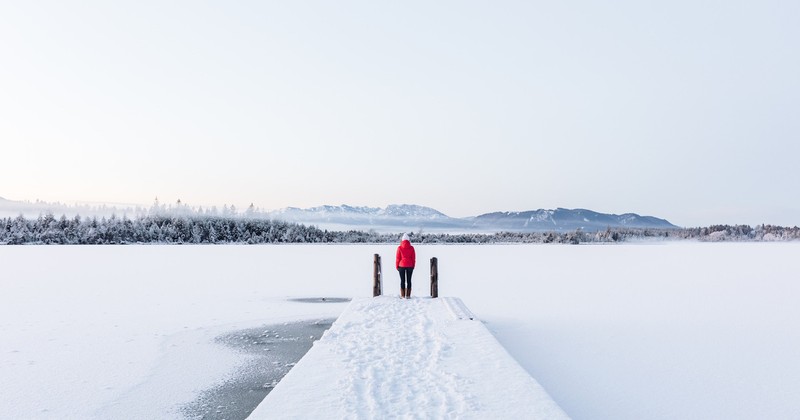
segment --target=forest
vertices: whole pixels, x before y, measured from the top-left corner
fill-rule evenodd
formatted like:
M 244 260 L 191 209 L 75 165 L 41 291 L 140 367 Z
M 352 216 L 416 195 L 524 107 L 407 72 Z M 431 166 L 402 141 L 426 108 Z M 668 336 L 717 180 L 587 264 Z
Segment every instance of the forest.
M 0 218 L 0 244 L 16 245 L 21 244 L 268 244 L 295 243 L 398 243 L 399 234 L 393 233 L 380 233 L 370 230 L 328 231 L 317 227 L 260 218 L 251 218 L 244 215 L 218 216 L 188 215 L 140 215 L 133 218 L 112 216 L 108 217 L 56 217 L 50 213 L 34 218 Z M 595 232 L 578 230 L 569 232 L 548 232 L 446 233 L 409 232 L 414 243 L 472 244 L 517 243 L 570 244 L 673 240 L 722 241 L 788 241 L 800 239 L 800 228 L 763 225 L 753 227 L 746 225 L 714 225 L 708 227 L 669 229 L 646 229 L 610 228 Z

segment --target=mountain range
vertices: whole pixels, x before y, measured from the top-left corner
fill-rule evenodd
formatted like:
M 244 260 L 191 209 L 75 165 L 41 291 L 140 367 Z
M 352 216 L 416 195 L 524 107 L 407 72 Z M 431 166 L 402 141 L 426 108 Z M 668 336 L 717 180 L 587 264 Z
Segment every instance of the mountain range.
M 596 231 L 608 228 L 656 228 L 669 229 L 678 227 L 664 219 L 630 213 L 620 214 L 606 214 L 584 209 L 569 209 L 559 208 L 552 210 L 543 209 L 519 212 L 493 212 L 472 217 L 460 218 L 450 217 L 432 208 L 417 205 L 403 204 L 401 205 L 390 205 L 385 208 L 372 207 L 334 206 L 322 206 L 303 209 L 291 207 L 267 213 L 271 218 L 306 224 L 311 224 L 331 230 L 354 229 L 374 229 L 378 231 L 426 231 L 492 232 L 501 231 L 526 232 L 545 231 L 569 231 L 579 229 L 586 231 Z
M 586 231 L 596 231 L 608 228 L 650 228 L 669 229 L 678 227 L 664 219 L 630 213 L 620 214 L 606 214 L 584 209 L 542 209 L 518 212 L 496 212 L 461 218 L 451 217 L 433 208 L 410 204 L 392 204 L 384 208 L 346 205 L 333 206 L 329 205 L 307 208 L 288 207 L 283 209 L 265 212 L 261 211 L 238 213 L 247 217 L 267 218 L 315 226 L 330 230 L 372 230 L 383 232 L 425 231 L 429 232 L 482 233 L 503 231 L 520 232 L 555 231 L 571 231 L 579 229 Z M 78 214 L 85 217 L 119 215 L 134 216 L 148 214 L 148 209 L 141 207 L 105 205 L 96 206 L 86 205 L 70 206 L 58 203 L 12 201 L 0 197 L 0 217 L 15 217 L 21 214 L 27 217 L 36 217 L 40 214 L 50 212 L 54 214 L 71 216 Z M 199 209 L 183 206 L 179 208 L 167 207 L 161 210 L 166 213 L 173 211 L 182 215 L 193 214 L 210 214 Z

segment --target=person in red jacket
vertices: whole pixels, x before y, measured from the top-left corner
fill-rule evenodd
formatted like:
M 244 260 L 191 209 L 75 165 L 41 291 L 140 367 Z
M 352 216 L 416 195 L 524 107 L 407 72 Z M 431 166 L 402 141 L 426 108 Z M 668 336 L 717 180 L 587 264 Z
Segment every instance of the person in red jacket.
M 410 298 L 412 285 L 411 281 L 413 270 L 415 266 L 415 249 L 410 243 L 408 235 L 404 233 L 402 237 L 401 244 L 398 246 L 396 254 L 396 268 L 399 272 L 401 280 L 401 298 Z

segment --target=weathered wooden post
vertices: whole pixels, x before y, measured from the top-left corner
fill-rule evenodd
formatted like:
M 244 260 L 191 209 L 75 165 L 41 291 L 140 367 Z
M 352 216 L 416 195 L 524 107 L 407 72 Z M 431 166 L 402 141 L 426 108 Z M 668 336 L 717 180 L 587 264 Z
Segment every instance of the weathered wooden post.
M 382 277 L 381 268 L 381 258 L 379 254 L 374 254 L 373 282 L 373 297 L 382 295 L 382 288 L 381 275 Z
M 431 290 L 431 298 L 438 298 L 438 259 L 434 256 L 430 261 Z

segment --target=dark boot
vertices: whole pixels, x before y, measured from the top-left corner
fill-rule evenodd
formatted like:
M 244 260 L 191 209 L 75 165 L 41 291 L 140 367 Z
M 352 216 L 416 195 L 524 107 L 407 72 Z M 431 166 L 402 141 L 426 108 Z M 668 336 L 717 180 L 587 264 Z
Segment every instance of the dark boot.
M 411 298 L 411 288 L 404 289 L 406 290 L 406 298 L 409 299 Z
M 406 296 L 406 290 L 408 289 L 404 288 L 401 288 L 401 298 L 405 298 Z

